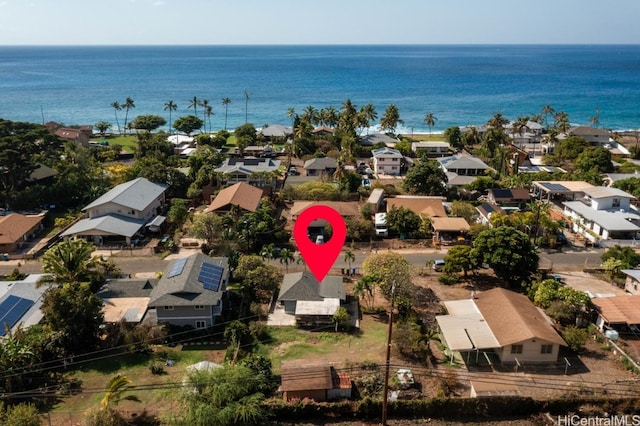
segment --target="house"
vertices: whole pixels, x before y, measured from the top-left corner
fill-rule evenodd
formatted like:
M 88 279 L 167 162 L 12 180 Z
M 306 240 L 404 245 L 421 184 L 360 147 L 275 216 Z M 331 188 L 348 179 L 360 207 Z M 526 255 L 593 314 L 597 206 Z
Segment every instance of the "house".
M 542 136 L 542 132 L 544 128 L 540 123 L 532 121 L 527 121 L 526 126 L 522 134 L 516 132 L 514 128 L 514 122 L 510 123 L 505 126 L 505 129 L 509 134 L 513 140 L 514 144 L 519 145 L 527 144 L 531 144 L 540 142 Z
M 41 311 L 42 297 L 48 286 L 46 285 L 39 285 L 38 282 L 44 274 L 30 274 L 24 280 L 8 281 L 0 281 L 0 336 L 6 335 L 9 330 L 15 331 L 19 327 L 27 328 L 38 323 L 42 320 L 43 316 Z
M 224 160 L 223 164 L 213 171 L 222 175 L 222 181 L 229 184 L 233 183 L 242 182 L 248 183 L 258 187 L 269 186 L 274 185 L 280 172 L 281 161 L 269 158 L 241 157 L 232 157 Z
M 311 133 L 314 135 L 321 136 L 332 135 L 336 132 L 331 128 L 327 126 L 322 125 L 313 129 Z
M 394 146 L 399 140 L 391 137 L 386 134 L 380 133 L 371 133 L 373 134 L 368 134 L 361 137 L 360 142 L 361 146 L 374 146 L 379 144 L 383 144 L 387 146 Z
M 115 324 L 123 322 L 134 324 L 141 323 L 146 317 L 149 302 L 152 290 L 157 284 L 157 280 L 153 279 L 145 279 L 127 278 L 125 279 L 111 279 L 103 286 L 97 294 L 103 301 L 103 306 L 102 310 L 105 322 Z M 157 320 L 154 315 L 150 322 L 155 323 Z
M 93 135 L 93 126 L 89 125 L 83 125 L 85 126 L 69 127 L 61 127 L 56 130 L 55 135 L 61 138 L 73 141 L 79 143 L 83 145 L 88 145 L 89 141 Z
M 332 317 L 338 309 L 346 300 L 346 292 L 342 277 L 327 275 L 319 284 L 313 273 L 306 272 L 286 273 L 276 302 L 283 307 L 286 314 L 295 316 L 296 322 L 299 326 L 307 326 L 316 327 L 322 325 L 333 325 Z
M 219 192 L 204 211 L 204 213 L 226 213 L 230 212 L 233 206 L 236 206 L 244 212 L 254 212 L 259 208 L 263 193 L 262 189 L 253 186 L 242 182 L 239 182 L 221 190 Z
M 33 215 L 25 215 L 18 213 L 10 213 L 0 217 L 0 252 L 5 253 L 12 253 L 20 250 L 22 246 L 36 236 L 43 228 L 42 222 L 45 218 L 45 214 Z
M 268 138 L 285 138 L 294 133 L 292 127 L 276 124 L 267 124 L 257 131 L 259 133 Z
M 563 201 L 565 216 L 571 219 L 572 230 L 583 235 L 592 242 L 610 239 L 635 239 L 640 229 L 640 212 L 631 206 L 630 201 L 636 197 L 620 189 L 609 187 L 593 187 L 583 189 L 584 197 L 578 201 Z
M 387 147 L 372 150 L 374 170 L 373 168 L 374 174 L 400 175 L 404 166 L 404 157 L 398 150 Z
M 444 197 L 432 196 L 399 196 L 386 199 L 387 207 L 387 211 L 403 207 L 419 215 L 423 215 L 430 218 L 437 217 L 446 217 L 447 215 L 443 205 Z
M 451 148 L 449 143 L 444 141 L 422 141 L 418 142 L 413 142 L 410 149 L 418 155 L 423 155 L 429 157 L 441 157 L 449 155 L 450 148 Z
M 640 270 L 634 269 L 625 269 L 620 271 L 626 275 L 625 285 L 624 290 L 628 293 L 632 295 L 640 295 Z
M 163 184 L 152 183 L 145 178 L 137 178 L 115 187 L 88 205 L 84 207 L 85 217 L 63 232 L 61 237 L 79 237 L 92 238 L 96 245 L 101 246 L 105 240 L 119 240 L 124 237 L 127 245 L 132 244 L 134 236 L 142 231 L 146 223 L 154 220 L 165 208 L 165 193 L 167 186 Z
M 627 327 L 640 327 L 640 295 L 631 295 L 627 296 L 603 297 L 597 297 L 590 299 L 595 306 L 598 312 L 598 316 L 596 320 L 596 325 L 602 330 L 612 328 L 622 331 Z
M 485 175 L 485 172 L 491 168 L 478 158 L 466 155 L 458 155 L 456 156 L 444 157 L 437 159 L 441 167 L 445 173 L 454 173 L 460 176 L 478 176 Z
M 290 211 L 291 220 L 296 220 L 299 215 L 305 210 L 311 207 L 318 205 L 328 206 L 337 211 L 342 217 L 353 217 L 360 216 L 360 208 L 358 202 L 352 201 L 345 202 L 339 201 L 294 201 L 293 205 Z
M 54 180 L 53 178 L 57 175 L 57 171 L 41 163 L 37 163 L 35 168 L 30 174 L 26 181 L 30 183 L 36 183 L 40 185 L 47 185 L 52 184 Z
M 611 140 L 609 132 L 603 129 L 589 126 L 577 126 L 570 128 L 566 135 L 568 137 L 575 136 L 580 137 L 584 139 L 589 143 L 593 145 L 597 145 L 602 146 L 609 144 Z
M 527 203 L 532 199 L 528 189 L 524 188 L 502 189 L 495 188 L 488 190 L 487 198 L 489 202 L 504 207 L 515 207 L 520 209 L 524 209 Z
M 226 291 L 229 278 L 229 266 L 227 257 L 210 257 L 200 253 L 196 253 L 190 256 L 172 261 L 165 270 L 162 276 L 150 294 L 149 308 L 155 308 L 158 322 L 181 326 L 190 326 L 197 329 L 211 327 L 222 313 L 223 305 L 223 297 Z
M 584 181 L 533 181 L 534 198 L 541 200 L 545 199 L 549 201 L 553 199 L 568 200 L 580 199 L 580 198 L 584 197 L 584 190 L 594 186 Z
M 337 169 L 337 162 L 335 158 L 329 157 L 324 157 L 320 158 L 313 158 L 306 161 L 305 162 L 303 167 L 306 172 L 307 176 L 331 176 Z
M 448 243 L 454 243 L 457 241 L 462 241 L 466 240 L 466 234 L 470 231 L 470 226 L 464 218 L 458 217 L 433 217 L 430 219 L 434 233 L 433 238 L 435 242 L 447 244 Z
M 495 214 L 502 215 L 507 215 L 506 211 L 499 206 L 495 204 L 491 203 L 484 203 L 481 205 L 476 207 L 476 211 L 478 212 L 479 216 L 479 221 L 482 225 L 486 225 L 490 224 L 491 217 Z
M 560 346 L 567 345 L 553 327 L 551 322 L 542 310 L 538 308 L 524 295 L 501 288 L 495 288 L 487 291 L 475 293 L 474 298 L 444 302 L 449 314 L 436 316 L 443 340 L 452 358 L 457 354 L 467 363 L 477 363 L 483 360 L 485 356 L 496 356 L 502 364 L 527 363 L 537 364 L 557 362 Z
M 284 401 L 301 400 L 306 398 L 319 402 L 347 398 L 351 397 L 352 384 L 349 374 L 344 372 L 339 372 L 333 367 L 329 365 L 308 365 L 299 361 L 283 361 L 281 368 L 281 384 L 277 392 L 282 392 Z

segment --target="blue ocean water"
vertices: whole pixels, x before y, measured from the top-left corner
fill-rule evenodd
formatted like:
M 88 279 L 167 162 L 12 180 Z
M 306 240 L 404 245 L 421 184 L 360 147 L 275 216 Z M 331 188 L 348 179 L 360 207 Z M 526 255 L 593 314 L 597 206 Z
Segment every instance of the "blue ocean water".
M 309 104 L 319 109 L 331 105 L 338 108 L 347 97 L 359 106 L 372 102 L 381 117 L 388 104 L 397 104 L 406 132 L 428 132 L 423 116 L 431 111 L 438 120 L 433 130 L 439 132 L 452 125 L 483 124 L 498 111 L 510 118 L 537 113 L 547 104 L 567 113 L 572 123 L 585 124 L 600 109 L 600 125 L 616 130 L 640 128 L 640 45 L 531 45 L 451 46 L 343 45 L 337 46 L 202 46 L 76 47 L 0 47 L 0 118 L 34 122 L 54 120 L 67 124 L 93 124 L 102 120 L 117 123 L 110 103 L 132 97 L 136 107 L 129 112 L 129 119 L 141 114 L 169 115 L 162 107 L 169 99 L 177 103 L 179 109 L 171 114 L 173 118 L 191 113 L 187 106 L 191 98 L 208 99 L 213 108 L 212 128 L 223 128 L 225 111 L 220 99 L 231 98 L 228 110 L 228 128 L 232 129 L 248 120 L 258 126 L 268 123 L 291 124 L 286 111 L 293 106 L 299 113 Z M 125 113 L 121 111 L 118 117 L 122 125 Z M 251 93 L 247 102 L 244 92 Z

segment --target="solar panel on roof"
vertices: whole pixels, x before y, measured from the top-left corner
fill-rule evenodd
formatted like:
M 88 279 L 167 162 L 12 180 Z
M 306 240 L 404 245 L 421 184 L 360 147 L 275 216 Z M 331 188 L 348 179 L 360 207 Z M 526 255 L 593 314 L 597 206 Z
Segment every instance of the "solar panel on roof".
M 5 335 L 8 329 L 12 328 L 34 304 L 32 300 L 21 298 L 10 294 L 7 299 L 0 304 L 0 335 Z
M 198 280 L 200 282 L 203 284 L 203 288 L 214 291 L 219 291 L 222 277 L 225 270 L 222 267 L 205 262 L 202 265 Z
M 168 278 L 172 278 L 173 277 L 181 274 L 187 261 L 187 258 L 181 258 L 183 259 L 178 259 L 174 261 L 172 267 L 167 276 Z
M 569 191 L 569 189 L 563 185 L 562 184 L 546 182 L 541 183 L 541 185 L 546 189 L 550 191 Z

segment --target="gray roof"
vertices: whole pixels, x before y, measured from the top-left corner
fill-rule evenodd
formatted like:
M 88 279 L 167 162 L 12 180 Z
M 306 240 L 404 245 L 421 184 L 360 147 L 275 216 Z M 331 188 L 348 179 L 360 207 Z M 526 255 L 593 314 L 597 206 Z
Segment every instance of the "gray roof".
M 621 272 L 633 278 L 638 281 L 640 281 L 640 270 L 636 269 L 623 269 L 625 270 L 621 270 Z
M 156 286 L 151 293 L 150 298 L 149 307 L 168 306 L 192 306 L 197 305 L 214 306 L 219 303 L 222 295 L 226 289 L 228 281 L 228 259 L 225 257 L 217 257 L 213 258 L 200 253 L 196 253 L 186 258 L 186 262 L 180 273 L 170 278 L 168 273 L 172 271 L 175 261 L 170 263 Z M 218 291 L 208 290 L 203 287 L 203 283 L 199 281 L 199 276 L 204 262 L 224 268 L 224 272 L 220 286 Z
M 15 296 L 33 301 L 34 303 L 22 316 L 11 330 L 15 330 L 21 325 L 25 328 L 39 323 L 42 319 L 43 315 L 40 309 L 42 304 L 42 297 L 44 293 L 49 287 L 48 285 L 37 286 L 37 282 L 44 274 L 30 274 L 24 280 L 18 281 L 0 281 L 0 303 L 5 301 L 9 296 Z M 4 330 L 4 327 L 0 327 L 0 330 Z
M 460 175 L 454 172 L 446 172 L 447 180 L 447 184 L 449 187 L 456 186 L 462 186 L 467 185 L 475 181 L 478 176 L 474 176 Z
M 326 276 L 320 284 L 311 272 L 298 272 L 285 274 L 280 291 L 278 301 L 321 301 L 326 298 L 336 298 L 342 300 L 346 299 L 346 293 L 343 281 L 341 276 Z
M 96 295 L 102 298 L 120 298 L 143 297 L 149 297 L 153 289 L 157 284 L 158 280 L 156 279 L 124 278 L 126 279 L 112 279 L 107 281 Z
M 491 168 L 481 160 L 475 157 L 470 156 L 466 155 L 461 155 L 459 156 L 455 156 L 439 158 L 438 160 L 447 170 L 454 169 L 479 169 L 483 170 Z
M 316 170 L 337 169 L 337 162 L 335 158 L 329 157 L 323 157 L 321 158 L 313 158 L 305 161 L 303 168 L 307 170 Z
M 139 211 L 142 211 L 154 201 L 167 189 L 167 185 L 153 183 L 145 178 L 138 178 L 118 185 L 85 207 L 83 211 L 102 205 L 109 203 L 113 203 Z
M 631 199 L 636 198 L 632 195 L 620 189 L 611 187 L 595 186 L 597 187 L 587 188 L 582 191 L 587 195 L 592 198 L 599 199 L 597 198 L 616 197 L 627 198 Z
M 372 153 L 373 157 L 390 158 L 402 158 L 404 157 L 401 152 L 395 149 L 387 147 L 383 147 L 378 149 L 372 150 Z
M 278 170 L 281 164 L 281 160 L 277 160 L 265 158 L 258 158 L 247 157 L 243 158 L 227 158 L 220 167 L 214 169 L 215 172 L 222 173 L 240 173 L 248 175 L 255 172 L 270 172 Z
M 381 143 L 395 143 L 399 141 L 385 134 L 379 133 L 374 134 L 370 134 L 366 135 L 361 138 L 361 145 L 365 145 L 370 146 L 375 145 Z
M 134 236 L 144 225 L 145 221 L 140 219 L 134 219 L 115 214 L 106 215 L 94 218 L 87 218 L 80 220 L 61 234 L 62 237 L 73 235 L 118 235 L 128 237 Z
M 270 124 L 272 125 L 267 125 L 258 131 L 265 136 L 270 137 L 282 137 L 287 136 L 293 133 L 292 127 L 276 124 Z
M 640 174 L 638 173 L 609 173 L 604 175 L 612 182 L 614 182 L 630 178 L 640 178 Z
M 640 216 L 637 212 L 631 211 L 607 210 L 596 210 L 586 205 L 580 201 L 568 201 L 563 203 L 564 206 L 579 214 L 588 220 L 596 223 L 608 231 L 636 231 L 640 230 L 638 226 L 629 221 L 628 219 L 640 220 Z

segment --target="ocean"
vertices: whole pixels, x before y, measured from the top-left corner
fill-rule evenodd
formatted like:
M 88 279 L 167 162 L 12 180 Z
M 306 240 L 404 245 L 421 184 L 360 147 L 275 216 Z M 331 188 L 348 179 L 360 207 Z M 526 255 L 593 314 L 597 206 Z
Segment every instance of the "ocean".
M 292 124 L 286 113 L 291 106 L 298 112 L 311 105 L 318 109 L 330 106 L 338 107 L 348 98 L 359 107 L 370 102 L 375 106 L 380 118 L 389 103 L 397 106 L 404 124 L 398 131 L 421 133 L 429 131 L 423 119 L 431 111 L 437 119 L 434 133 L 453 125 L 482 125 L 498 111 L 510 119 L 539 113 L 546 104 L 566 113 L 573 124 L 587 124 L 599 109 L 599 125 L 614 130 L 640 129 L 640 45 L 358 45 L 306 46 L 150 46 L 0 47 L 0 118 L 33 122 L 56 121 L 69 125 L 108 121 L 116 125 L 115 112 L 110 103 L 132 97 L 136 107 L 129 112 L 129 120 L 140 114 L 155 114 L 170 118 L 163 104 L 172 99 L 178 106 L 171 119 L 192 113 L 187 107 L 191 98 L 208 99 L 213 108 L 211 128 L 224 128 L 225 109 L 221 98 L 230 98 L 227 128 L 232 129 L 248 121 L 259 127 L 268 124 Z M 121 126 L 126 112 L 118 111 Z

